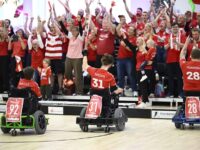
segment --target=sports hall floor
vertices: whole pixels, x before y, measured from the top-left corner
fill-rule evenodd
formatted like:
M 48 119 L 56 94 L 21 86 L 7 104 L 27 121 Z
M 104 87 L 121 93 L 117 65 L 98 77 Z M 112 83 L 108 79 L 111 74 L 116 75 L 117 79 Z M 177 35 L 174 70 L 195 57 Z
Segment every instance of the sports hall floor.
M 177 130 L 171 120 L 161 119 L 139 119 L 129 118 L 125 130 L 121 132 L 117 132 L 113 127 L 109 133 L 104 133 L 103 129 L 99 128 L 93 127 L 87 132 L 81 132 L 79 126 L 75 124 L 76 120 L 76 116 L 49 115 L 46 116 L 49 118 L 49 123 L 46 134 L 42 135 L 35 135 L 33 131 L 29 130 L 29 131 L 22 133 L 18 133 L 17 137 L 13 137 L 9 134 L 5 135 L 0 131 L 0 150 L 200 150 L 200 126 L 196 126 L 192 129 L 187 126 L 185 130 Z

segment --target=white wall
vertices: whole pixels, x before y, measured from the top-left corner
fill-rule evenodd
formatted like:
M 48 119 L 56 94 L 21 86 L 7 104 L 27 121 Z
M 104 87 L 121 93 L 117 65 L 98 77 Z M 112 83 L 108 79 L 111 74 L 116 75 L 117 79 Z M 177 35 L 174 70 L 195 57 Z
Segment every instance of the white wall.
M 35 17 L 35 18 L 39 15 L 43 19 L 47 19 L 49 16 L 48 0 L 25 0 L 25 5 L 29 7 L 25 7 L 25 11 L 29 13 L 29 15 Z M 24 16 L 22 15 L 18 18 L 16 19 L 12 16 L 14 16 L 14 12 L 16 8 L 16 4 L 15 6 L 10 0 L 10 2 L 2 7 L 0 7 L 0 19 L 4 19 L 7 18 L 12 20 L 12 24 L 15 25 L 21 24 L 22 26 L 24 23 Z M 132 12 L 135 12 L 137 7 L 142 7 L 144 11 L 148 11 L 148 10 L 150 6 L 150 0 L 127 0 L 127 3 Z M 126 16 L 128 21 L 130 20 L 124 8 L 123 0 L 115 0 L 116 4 L 116 5 L 113 9 L 113 13 L 118 20 L 118 14 L 122 14 Z M 85 9 L 85 6 L 84 1 L 86 0 L 69 0 L 70 2 L 69 4 L 71 8 L 71 10 L 73 14 L 77 14 L 78 9 L 83 8 L 81 9 Z M 188 0 L 176 0 L 175 10 L 179 10 L 180 13 L 184 13 L 185 11 L 190 10 L 190 6 L 188 4 Z M 56 11 L 58 15 L 61 15 L 65 13 L 65 11 L 61 4 L 56 0 L 49 0 L 50 2 L 55 4 Z M 103 5 L 107 7 L 109 10 L 112 0 L 100 0 Z M 95 0 L 93 4 L 91 6 L 91 10 L 94 15 L 94 10 L 97 6 L 97 4 L 98 0 Z M 200 5 L 196 7 L 196 11 L 200 11 Z M 28 4 L 32 1 L 32 4 L 28 6 Z M 66 0 L 60 0 L 64 2 Z M 19 0 L 22 2 L 23 0 Z

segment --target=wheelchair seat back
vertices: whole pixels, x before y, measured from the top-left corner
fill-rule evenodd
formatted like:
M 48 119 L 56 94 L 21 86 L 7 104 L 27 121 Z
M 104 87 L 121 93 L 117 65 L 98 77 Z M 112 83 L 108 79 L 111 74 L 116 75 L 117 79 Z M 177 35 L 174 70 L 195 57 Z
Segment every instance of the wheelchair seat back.
M 30 115 L 34 113 L 37 109 L 38 111 L 38 99 L 37 97 L 30 88 L 20 89 L 14 88 L 10 90 L 9 97 L 15 97 L 24 98 L 24 102 L 22 112 L 22 114 L 26 115 Z

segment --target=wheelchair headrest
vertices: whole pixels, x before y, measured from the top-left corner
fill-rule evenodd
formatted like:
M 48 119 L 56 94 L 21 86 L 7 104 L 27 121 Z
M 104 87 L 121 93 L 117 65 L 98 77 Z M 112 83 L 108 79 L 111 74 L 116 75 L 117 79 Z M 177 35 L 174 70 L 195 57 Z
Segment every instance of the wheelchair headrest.
M 10 90 L 9 97 L 16 97 L 29 98 L 33 96 L 35 96 L 35 95 L 31 90 L 30 88 L 26 88 L 22 89 L 13 88 Z

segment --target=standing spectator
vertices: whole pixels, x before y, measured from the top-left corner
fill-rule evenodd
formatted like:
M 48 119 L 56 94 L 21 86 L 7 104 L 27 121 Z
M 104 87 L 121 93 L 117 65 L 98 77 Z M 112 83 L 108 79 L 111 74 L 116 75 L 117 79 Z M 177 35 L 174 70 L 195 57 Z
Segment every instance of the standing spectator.
M 97 54 L 96 67 L 100 67 L 101 65 L 101 59 L 104 54 L 109 54 L 113 55 L 114 49 L 115 32 L 115 27 L 112 23 L 109 15 L 107 16 L 103 19 L 102 26 L 102 28 L 100 29 L 95 28 L 97 27 L 93 27 L 93 28 L 95 31 L 97 35 Z
M 93 31 L 95 30 L 92 30 L 88 37 L 88 39 L 87 39 L 85 44 L 87 45 L 88 53 L 87 58 L 88 56 L 88 64 L 93 67 L 95 67 L 96 62 L 96 58 L 97 52 L 96 53 L 97 47 L 97 36 L 95 32 Z
M 130 83 L 130 87 L 133 93 L 133 96 L 136 96 L 137 94 L 136 80 L 135 71 L 135 62 L 136 52 L 135 55 L 125 43 L 123 40 L 121 40 L 118 52 L 117 61 L 117 68 L 118 86 L 123 89 L 124 89 L 125 82 L 125 78 L 126 74 Z M 132 45 L 136 46 L 136 32 L 134 28 L 135 27 L 129 27 L 127 30 L 126 28 L 124 29 L 122 28 L 125 20 L 121 20 L 119 24 L 116 29 L 119 37 L 124 38 L 123 36 L 127 37 L 127 39 Z M 122 19 L 122 18 L 123 17 L 119 18 Z
M 47 33 L 46 45 L 45 54 L 45 58 L 50 59 L 51 61 L 52 72 L 53 72 L 51 79 L 51 83 L 52 89 L 54 88 L 55 78 L 57 76 L 59 91 L 58 89 L 58 94 L 62 94 L 62 87 L 63 77 L 64 67 L 62 61 L 62 54 L 63 52 L 62 47 L 63 41 L 62 43 L 61 33 L 56 24 L 53 20 L 51 25 L 50 26 L 51 15 L 53 14 L 50 14 L 49 23 L 48 21 L 48 26 L 50 30 L 51 31 Z
M 193 49 L 199 49 L 200 47 L 200 30 L 196 28 L 193 28 L 192 31 L 192 36 L 190 37 L 191 39 L 189 45 L 188 43 L 187 52 L 187 61 L 190 61 L 191 59 L 191 53 Z
M 22 75 L 22 70 L 25 65 L 24 66 L 25 60 L 24 62 L 25 56 L 25 54 L 27 46 L 27 38 L 24 32 L 21 28 L 17 28 L 15 33 L 17 34 L 15 35 L 13 35 L 10 39 L 8 45 L 8 50 L 11 51 L 12 51 L 11 62 L 11 68 L 10 66 L 11 72 L 11 77 L 10 82 L 11 86 L 12 86 L 16 87 L 17 85 L 21 75 Z
M 8 32 L 8 36 L 11 37 L 13 34 L 14 36 L 14 30 L 11 24 L 11 21 L 9 19 L 5 19 L 5 26 Z
M 179 24 L 176 23 L 172 24 L 172 32 L 168 38 L 166 39 L 165 46 L 166 51 L 167 49 L 166 60 L 167 67 L 168 81 L 168 91 L 169 89 L 168 96 L 170 97 L 174 97 L 175 87 L 176 87 L 174 83 L 174 78 L 178 79 L 177 80 L 177 84 L 178 96 L 181 97 L 182 97 L 183 93 L 182 92 L 182 79 L 181 77 L 182 75 L 179 64 L 179 59 L 180 51 L 183 46 L 183 42 L 184 43 L 186 38 L 185 37 L 179 29 L 178 25 Z
M 29 35 L 28 42 L 28 47 L 31 54 L 31 65 L 35 70 L 33 78 L 38 84 L 39 82 L 39 76 L 37 68 L 40 67 L 42 67 L 42 63 L 44 56 L 44 45 L 42 41 L 42 39 L 39 32 L 37 32 L 36 35 L 37 38 L 33 40 L 32 39 L 32 35 L 33 34 Z
M 74 69 L 76 92 L 77 95 L 82 95 L 83 93 L 83 85 L 82 66 L 82 57 L 83 59 L 82 51 L 83 47 L 84 39 L 83 31 L 81 22 L 81 18 L 79 15 L 79 18 L 77 18 L 79 22 L 79 27 L 75 26 L 72 28 L 70 32 L 67 30 L 61 20 L 60 22 L 59 22 L 63 31 L 64 31 L 67 36 L 69 40 L 68 50 L 67 52 L 65 64 L 65 76 L 67 79 L 68 80 L 73 80 L 73 75 L 72 73 Z
M 8 90 L 8 85 L 9 85 L 8 81 L 8 77 L 9 73 L 8 72 L 8 62 L 9 58 L 8 53 L 8 36 L 5 28 L 4 27 L 0 27 L 0 92 L 3 92 Z
M 48 59 L 44 59 L 43 62 L 43 66 L 41 69 L 39 66 L 38 70 L 40 74 L 40 85 L 41 85 L 40 87 L 43 100 L 52 100 L 52 95 L 51 80 L 51 76 L 52 74 L 50 64 L 50 60 Z

